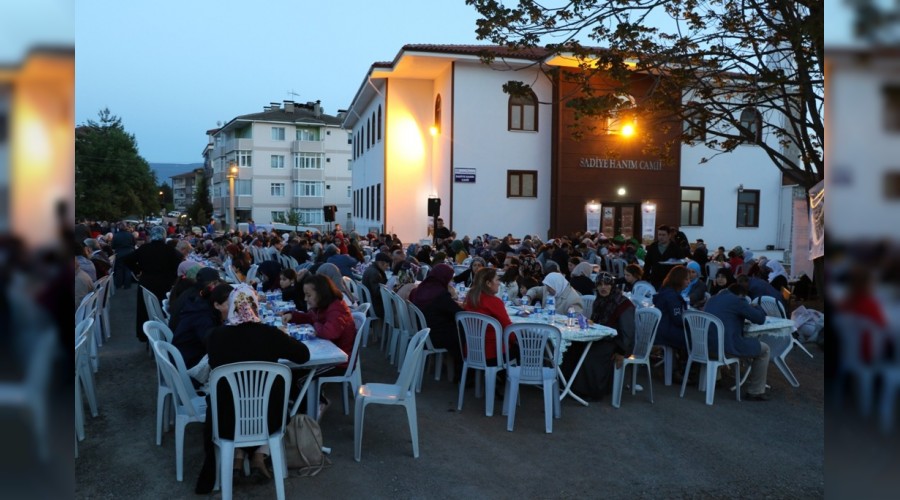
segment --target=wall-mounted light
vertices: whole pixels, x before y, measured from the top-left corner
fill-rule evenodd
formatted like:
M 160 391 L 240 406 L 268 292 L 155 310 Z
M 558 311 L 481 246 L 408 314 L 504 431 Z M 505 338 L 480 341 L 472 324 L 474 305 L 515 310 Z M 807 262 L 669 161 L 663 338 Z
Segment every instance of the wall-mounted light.
M 620 187 L 619 189 L 618 187 L 617 194 L 620 196 L 624 196 L 627 192 L 625 187 Z
M 431 136 L 436 137 L 440 132 L 439 128 L 436 126 L 431 126 L 429 129 L 430 134 Z

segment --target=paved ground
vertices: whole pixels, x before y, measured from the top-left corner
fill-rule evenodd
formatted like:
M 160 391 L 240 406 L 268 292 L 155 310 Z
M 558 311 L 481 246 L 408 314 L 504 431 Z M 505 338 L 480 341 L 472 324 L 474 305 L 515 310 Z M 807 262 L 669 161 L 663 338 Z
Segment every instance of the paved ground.
M 333 403 L 321 422 L 327 446 L 332 447 L 332 467 L 313 478 L 290 477 L 286 482 L 287 498 L 592 498 L 752 497 L 815 498 L 824 497 L 824 422 L 823 355 L 819 349 L 811 345 L 815 360 L 793 351 L 788 359 L 802 386 L 792 389 L 773 365 L 769 373 L 773 401 L 737 403 L 729 390 L 718 387 L 714 406 L 706 406 L 695 387 L 680 400 L 677 389 L 654 379 L 655 403 L 650 405 L 645 393 L 626 394 L 618 411 L 604 401 L 585 408 L 567 398 L 551 435 L 544 434 L 541 393 L 526 389 L 513 432 L 506 432 L 506 420 L 497 411 L 494 417 L 484 417 L 484 402 L 469 389 L 462 413 L 456 411 L 456 385 L 427 378 L 418 401 L 421 458 L 413 459 L 405 414 L 401 408 L 373 406 L 367 407 L 362 463 L 353 461 L 353 417 L 343 415 L 335 386 L 327 389 Z M 97 389 L 102 414 L 86 422 L 86 440 L 80 443 L 80 457 L 75 462 L 75 498 L 190 498 L 202 460 L 202 426 L 193 423 L 186 431 L 184 483 L 175 480 L 173 432 L 164 435 L 162 446 L 154 445 L 156 384 L 154 363 L 134 336 L 135 288 L 114 295 L 111 316 L 115 337 L 102 350 Z M 374 346 L 362 351 L 364 381 L 394 381 L 397 372 Z M 238 480 L 234 498 L 273 498 L 274 484 L 255 485 Z

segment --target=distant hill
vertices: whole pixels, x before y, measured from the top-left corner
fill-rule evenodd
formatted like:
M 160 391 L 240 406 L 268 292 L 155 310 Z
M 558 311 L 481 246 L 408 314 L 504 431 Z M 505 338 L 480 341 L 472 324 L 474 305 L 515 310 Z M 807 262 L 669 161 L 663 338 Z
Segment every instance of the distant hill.
M 171 176 L 190 172 L 195 169 L 203 167 L 203 163 L 149 163 L 151 169 L 156 175 L 158 184 L 164 182 L 171 184 Z

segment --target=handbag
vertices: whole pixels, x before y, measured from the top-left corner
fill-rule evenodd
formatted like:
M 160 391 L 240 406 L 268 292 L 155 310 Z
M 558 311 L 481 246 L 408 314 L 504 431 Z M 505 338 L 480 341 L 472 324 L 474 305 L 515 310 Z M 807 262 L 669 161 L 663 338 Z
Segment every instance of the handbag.
M 285 434 L 285 460 L 289 469 L 299 469 L 299 476 L 315 476 L 324 468 L 331 465 L 330 461 L 322 451 L 323 443 L 321 430 L 317 421 L 305 414 L 298 413 L 288 422 Z

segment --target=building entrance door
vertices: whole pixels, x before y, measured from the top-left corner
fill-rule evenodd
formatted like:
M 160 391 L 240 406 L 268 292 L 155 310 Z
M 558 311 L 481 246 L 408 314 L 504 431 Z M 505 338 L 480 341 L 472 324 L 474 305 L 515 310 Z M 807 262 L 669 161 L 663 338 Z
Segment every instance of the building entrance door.
M 640 208 L 639 204 L 631 203 L 618 203 L 602 202 L 601 229 L 604 235 L 611 239 L 620 234 L 629 239 L 637 235 L 641 234 L 641 219 L 637 216 L 640 212 Z

